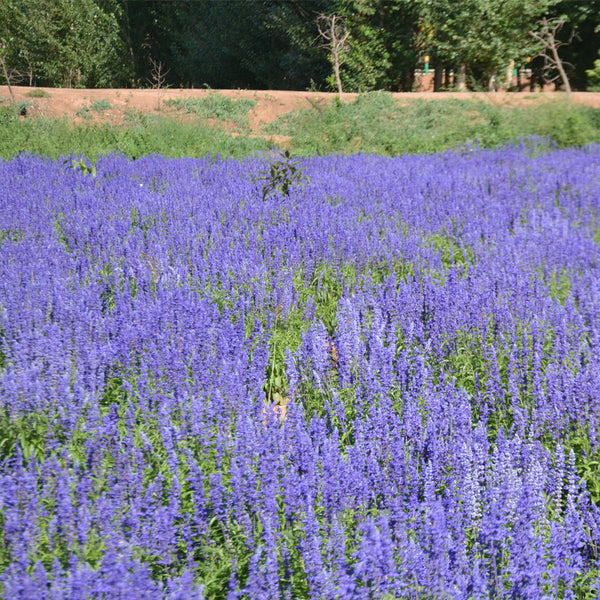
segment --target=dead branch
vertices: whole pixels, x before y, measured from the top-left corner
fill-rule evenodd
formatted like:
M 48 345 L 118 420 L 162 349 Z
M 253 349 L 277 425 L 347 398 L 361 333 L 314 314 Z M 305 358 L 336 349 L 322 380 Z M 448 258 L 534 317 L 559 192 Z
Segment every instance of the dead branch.
M 8 67 L 5 55 L 3 54 L 4 45 L 0 45 L 0 68 L 2 76 L 6 82 L 13 107 L 16 107 L 16 101 L 12 87 L 12 85 L 21 82 L 25 76 L 17 69 Z
M 149 59 L 151 67 L 151 76 L 148 80 L 151 85 L 153 89 L 157 89 L 159 90 L 164 89 L 170 87 L 170 85 L 166 83 L 166 78 L 171 69 L 166 69 L 166 68 L 162 61 L 156 61 L 150 57 Z
M 344 61 L 344 55 L 348 49 L 348 40 L 350 33 L 346 26 L 344 20 L 341 16 L 334 14 L 329 15 L 319 14 L 316 20 L 320 41 L 319 47 L 326 48 L 330 54 L 330 59 L 334 68 L 334 74 L 339 95 L 340 101 L 342 98 L 342 84 L 340 74 L 340 68 Z
M 565 66 L 573 66 L 561 59 L 559 53 L 559 49 L 564 46 L 570 45 L 576 35 L 574 29 L 571 33 L 569 40 L 565 42 L 558 39 L 557 35 L 566 22 L 565 17 L 558 17 L 550 19 L 544 18 L 537 23 L 541 26 L 540 31 L 529 31 L 530 35 L 542 44 L 542 50 L 536 55 L 544 58 L 544 63 L 543 74 L 545 82 L 553 82 L 560 78 L 567 93 L 571 95 L 571 87 L 566 73 Z M 550 77 L 553 71 L 557 72 L 556 76 Z

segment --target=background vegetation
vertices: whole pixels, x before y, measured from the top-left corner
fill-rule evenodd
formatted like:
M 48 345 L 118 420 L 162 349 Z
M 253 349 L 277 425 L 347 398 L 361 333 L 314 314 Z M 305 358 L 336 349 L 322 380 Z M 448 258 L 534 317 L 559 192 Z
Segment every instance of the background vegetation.
M 331 89 L 332 82 L 327 50 L 319 46 L 315 20 L 320 13 L 342 15 L 350 32 L 350 42 L 341 74 L 346 91 L 366 91 L 378 89 L 411 91 L 415 68 L 422 67 L 425 56 L 431 57 L 431 65 L 455 70 L 464 65 L 470 87 L 488 85 L 491 76 L 501 80 L 509 67 L 529 66 L 539 81 L 541 59 L 531 60 L 539 51 L 528 31 L 536 29 L 539 18 L 563 16 L 567 20 L 561 34 L 567 41 L 574 30 L 578 34 L 563 51 L 563 58 L 572 65 L 569 74 L 576 89 L 585 89 L 599 49 L 600 0 L 466 0 L 267 0 L 255 3 L 244 0 L 77 0 L 3 0 L 0 4 L 0 55 L 10 76 L 18 76 L 31 85 L 50 86 L 109 87 L 164 85 L 223 88 L 282 89 Z
M 0 156 L 9 157 L 22 152 L 30 152 L 55 158 L 73 153 L 92 157 L 117 150 L 133 158 L 155 153 L 170 157 L 216 155 L 238 157 L 270 150 L 275 143 L 298 155 L 364 152 L 392 155 L 414 153 L 429 153 L 468 144 L 489 148 L 530 135 L 549 137 L 559 148 L 600 141 L 600 109 L 565 101 L 538 99 L 530 105 L 512 108 L 472 99 L 414 100 L 398 102 L 386 91 L 361 94 L 355 101 L 316 104 L 314 108 L 301 110 L 285 115 L 265 128 L 264 136 L 251 135 L 245 123 L 250 104 L 237 104 L 232 101 L 221 103 L 217 94 L 208 102 L 182 100 L 172 106 L 174 117 L 155 114 L 127 113 L 125 125 L 114 125 L 86 119 L 98 104 L 91 103 L 81 122 L 74 123 L 64 119 L 21 118 L 8 102 L 0 106 Z M 186 114 L 185 122 L 176 117 L 181 111 Z

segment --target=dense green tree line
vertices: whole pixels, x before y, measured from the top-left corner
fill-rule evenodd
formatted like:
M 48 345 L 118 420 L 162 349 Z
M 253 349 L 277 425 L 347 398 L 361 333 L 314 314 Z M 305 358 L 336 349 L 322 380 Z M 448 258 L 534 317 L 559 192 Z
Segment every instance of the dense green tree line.
M 504 82 L 508 71 L 526 64 L 539 74 L 540 59 L 531 60 L 541 50 L 529 34 L 541 17 L 565 16 L 566 23 L 560 34 L 568 39 L 574 29 L 577 35 L 561 52 L 571 65 L 569 74 L 575 88 L 585 89 L 600 47 L 600 0 L 350 0 L 1 0 L 0 5 L 0 76 L 32 85 L 92 87 L 108 87 L 166 85 L 222 88 L 293 89 L 333 89 L 328 51 L 318 43 L 317 15 L 334 13 L 342 16 L 350 34 L 341 76 L 346 91 L 412 90 L 415 68 L 423 66 L 424 56 L 430 56 L 441 86 L 443 70 L 455 72 L 455 81 L 477 87 Z

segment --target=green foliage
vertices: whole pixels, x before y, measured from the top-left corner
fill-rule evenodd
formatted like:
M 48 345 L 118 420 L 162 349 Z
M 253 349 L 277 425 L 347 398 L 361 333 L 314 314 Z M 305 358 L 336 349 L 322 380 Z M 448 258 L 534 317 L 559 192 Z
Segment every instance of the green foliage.
M 559 101 L 550 101 L 517 108 L 489 104 L 478 100 L 447 99 L 431 100 L 412 99 L 399 102 L 383 91 L 359 95 L 353 102 L 327 105 L 295 112 L 284 116 L 268 128 L 268 132 L 291 136 L 289 147 L 299 154 L 330 153 L 339 151 L 351 153 L 359 151 L 392 154 L 436 152 L 462 145 L 476 143 L 483 147 L 494 147 L 510 140 L 517 140 L 527 135 L 549 136 L 560 148 L 600 140 L 600 109 Z
M 96 177 L 96 168 L 92 165 L 88 166 L 86 163 L 84 157 L 79 159 L 67 159 L 62 163 L 68 168 L 81 171 L 85 178 L 89 173 L 92 177 Z
M 269 343 L 269 362 L 266 369 L 266 380 L 263 386 L 263 390 L 265 394 L 265 399 L 267 403 L 277 403 L 281 404 L 285 403 L 288 393 L 288 385 L 285 372 L 285 352 L 286 348 L 296 348 L 300 341 L 299 333 L 302 331 L 302 325 L 298 323 L 296 319 L 290 319 L 287 323 L 276 317 L 276 321 L 272 331 Z
M 9 157 L 25 151 L 55 158 L 73 154 L 91 156 L 116 152 L 135 158 L 149 154 L 158 153 L 171 157 L 198 157 L 210 154 L 238 157 L 269 149 L 269 145 L 266 140 L 244 136 L 233 137 L 225 132 L 200 123 L 190 124 L 167 118 L 147 117 L 130 125 L 121 126 L 99 123 L 74 124 L 65 119 L 31 119 L 22 121 L 12 117 L 3 121 L 0 112 L 0 156 Z
M 85 117 L 89 116 L 89 113 L 92 112 L 102 113 L 111 109 L 112 107 L 110 101 L 107 99 L 100 99 L 96 100 L 92 100 L 89 104 L 84 106 L 76 111 L 76 115 L 81 117 Z
M 534 135 L 547 136 L 556 142 L 558 147 L 567 147 L 575 145 L 582 146 L 588 143 L 600 141 L 600 110 L 589 106 L 572 104 L 567 101 L 561 100 L 536 104 L 530 108 L 524 107 L 507 110 L 504 116 L 506 129 L 511 132 L 516 132 L 520 129 L 523 135 Z
M 425 242 L 433 247 L 440 253 L 443 266 L 446 270 L 453 266 L 465 267 L 465 274 L 467 274 L 469 265 L 474 264 L 474 258 L 473 251 L 468 247 L 462 247 L 458 245 L 454 239 L 450 236 L 438 233 L 425 240 Z
M 464 62 L 479 85 L 495 71 L 501 80 L 511 60 L 519 64 L 538 51 L 529 33 L 542 15 L 564 14 L 580 36 L 566 51 L 566 59 L 575 65 L 575 80 L 581 87 L 599 49 L 596 29 L 600 21 L 600 0 L 461 0 L 307 0 L 255 2 L 244 0 L 205 0 L 160 2 L 113 0 L 1 0 L 0 5 L 0 40 L 9 69 L 15 69 L 31 85 L 87 87 L 147 86 L 152 80 L 152 61 L 163 64 L 167 72 L 165 85 L 200 87 L 207 84 L 214 88 L 289 89 L 326 88 L 329 71 L 327 53 L 316 44 L 315 15 L 335 12 L 343 17 L 351 33 L 351 43 L 341 75 L 346 91 L 411 90 L 415 67 L 425 54 L 431 55 L 432 63 L 454 68 Z
M 536 23 L 558 0 L 465 0 L 457 3 L 452 0 L 422 0 L 420 14 L 425 50 L 442 63 L 456 68 L 461 64 L 481 72 L 485 79 L 497 73 L 501 79 L 511 60 L 516 60 L 519 65 L 528 56 L 534 56 L 539 51 L 528 31 L 536 28 Z
M 571 292 L 572 283 L 571 278 L 566 270 L 559 271 L 553 271 L 550 276 L 548 283 L 551 297 L 556 300 L 562 305 L 564 305 Z
M 589 86 L 590 91 L 600 91 L 600 59 L 594 60 L 594 65 L 592 69 L 586 70 L 586 74 L 588 78 Z
M 119 80 L 119 56 L 121 45 L 116 15 L 119 11 L 115 5 L 112 10 L 103 10 L 98 2 L 87 0 L 4 0 L 0 5 L 0 39 L 5 43 L 5 54 L 8 66 L 43 84 L 70 87 L 109 87 Z
M 0 129 L 4 123 L 18 122 L 20 116 L 25 116 L 27 112 L 27 108 L 33 104 L 29 100 L 16 102 L 15 104 L 8 104 L 0 105 Z
M 0 455 L 3 459 L 14 455 L 18 446 L 19 447 L 26 461 L 33 457 L 39 460 L 43 460 L 45 453 L 45 442 L 49 429 L 49 421 L 47 417 L 33 413 L 33 414 L 15 419 L 12 419 L 4 412 L 0 414 Z
M 575 457 L 575 464 L 579 475 L 586 485 L 586 489 L 594 503 L 600 507 L 600 450 L 592 445 L 590 434 L 589 427 L 584 425 L 579 425 L 579 427 L 568 435 L 564 442 L 567 453 L 572 449 Z
M 262 188 L 262 197 L 264 202 L 273 192 L 281 193 L 285 198 L 289 197 L 291 188 L 295 185 L 308 182 L 308 178 L 303 175 L 304 168 L 297 167 L 301 161 L 293 159 L 289 149 L 280 153 L 280 159 L 271 164 L 268 171 L 262 171 L 255 181 L 266 181 Z
M 99 100 L 94 100 L 90 102 L 89 109 L 96 112 L 103 112 L 111 109 L 112 107 L 110 101 L 107 99 L 97 99 Z
M 233 99 L 216 92 L 212 92 L 205 96 L 171 99 L 165 100 L 165 105 L 175 108 L 177 110 L 198 116 L 204 119 L 216 119 L 222 121 L 231 121 L 242 127 L 247 125 L 248 112 L 256 105 L 256 101 L 251 99 L 245 98 Z
M 11 242 L 17 242 L 23 238 L 23 234 L 21 230 L 0 230 L 0 248 L 5 241 Z M 1 340 L 1 333 L 0 338 Z
M 37 88 L 27 92 L 25 95 L 28 97 L 33 98 L 47 98 L 51 97 L 51 94 L 45 90 L 43 89 Z
M 492 147 L 529 135 L 548 136 L 561 148 L 600 140 L 600 109 L 563 101 L 539 101 L 531 105 L 512 108 L 476 100 L 443 99 L 426 101 L 418 99 L 399 102 L 384 91 L 359 95 L 353 102 L 318 106 L 286 115 L 267 128 L 267 134 L 282 134 L 292 138 L 286 144 L 290 155 L 340 152 L 351 153 L 360 151 L 394 155 L 398 154 L 432 152 L 474 143 L 484 147 Z M 55 158 L 71 155 L 95 156 L 117 151 L 134 158 L 153 153 L 174 157 L 214 154 L 237 157 L 269 150 L 271 144 L 266 139 L 231 133 L 227 129 L 198 122 L 183 122 L 167 117 L 128 111 L 124 126 L 101 123 L 72 123 L 65 119 L 20 119 L 11 104 L 0 105 L 0 156 L 7 157 L 26 151 Z M 262 179 L 267 195 L 278 190 L 286 196 L 293 186 L 304 181 L 296 159 L 286 158 L 284 153 Z M 106 110 L 105 103 L 98 106 Z
M 225 3 L 211 0 L 196 0 L 195 2 L 181 3 L 174 10 L 159 6 L 172 3 L 158 3 L 151 9 L 139 7 L 135 13 L 155 12 L 156 22 L 147 25 L 156 46 L 156 54 L 175 69 L 171 75 L 177 85 L 181 81 L 192 83 L 197 88 L 208 82 L 212 88 L 285 89 L 305 89 L 313 78 L 323 82 L 329 71 L 326 58 L 313 42 L 317 34 L 313 18 L 318 13 L 331 11 L 331 0 L 296 0 L 292 2 L 249 2 L 245 0 L 229 0 Z M 133 30 L 137 29 L 137 19 L 148 20 L 149 15 L 129 13 Z M 160 26 L 166 21 L 174 22 L 174 32 Z M 139 45 L 132 44 L 133 52 L 140 53 Z
M 415 42 L 418 36 L 419 22 L 419 4 L 411 0 L 349 0 L 340 4 L 340 10 L 351 33 L 349 50 L 345 58 L 345 63 L 342 69 L 342 78 L 345 92 L 364 92 L 379 89 L 412 91 L 414 69 L 418 61 L 419 48 Z
M 562 41 L 568 41 L 571 30 L 575 31 L 577 35 L 568 46 L 561 48 L 561 57 L 574 67 L 569 71 L 569 78 L 573 87 L 580 89 L 586 89 L 594 91 L 593 84 L 591 89 L 587 70 L 595 70 L 594 61 L 599 56 L 600 46 L 600 37 L 598 33 L 600 29 L 600 0 L 587 0 L 583 2 L 575 2 L 571 0 L 561 0 L 555 8 L 554 14 L 567 16 L 567 24 Z

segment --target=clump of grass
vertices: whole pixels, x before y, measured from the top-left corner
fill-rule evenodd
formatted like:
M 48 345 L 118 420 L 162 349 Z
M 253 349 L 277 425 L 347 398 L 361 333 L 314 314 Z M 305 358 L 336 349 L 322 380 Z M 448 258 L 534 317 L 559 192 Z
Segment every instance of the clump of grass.
M 89 116 L 89 112 L 94 112 L 101 113 L 109 110 L 113 107 L 108 99 L 99 99 L 91 101 L 89 105 L 84 106 L 76 111 L 77 116 L 84 117 Z
M 144 114 L 141 110 L 127 109 L 123 114 L 124 121 L 130 125 L 143 125 L 147 124 L 148 120 L 148 116 Z
M 202 97 L 191 97 L 179 99 L 173 99 L 165 100 L 165 105 L 174 108 L 179 111 L 198 116 L 204 119 L 216 119 L 220 121 L 230 121 L 241 127 L 247 126 L 247 121 L 248 113 L 256 104 L 255 100 L 242 98 L 240 99 L 234 99 L 227 97 L 215 92 Z
M 31 90 L 26 93 L 25 96 L 32 98 L 47 98 L 51 97 L 51 94 L 45 90 L 43 89 L 38 88 Z

